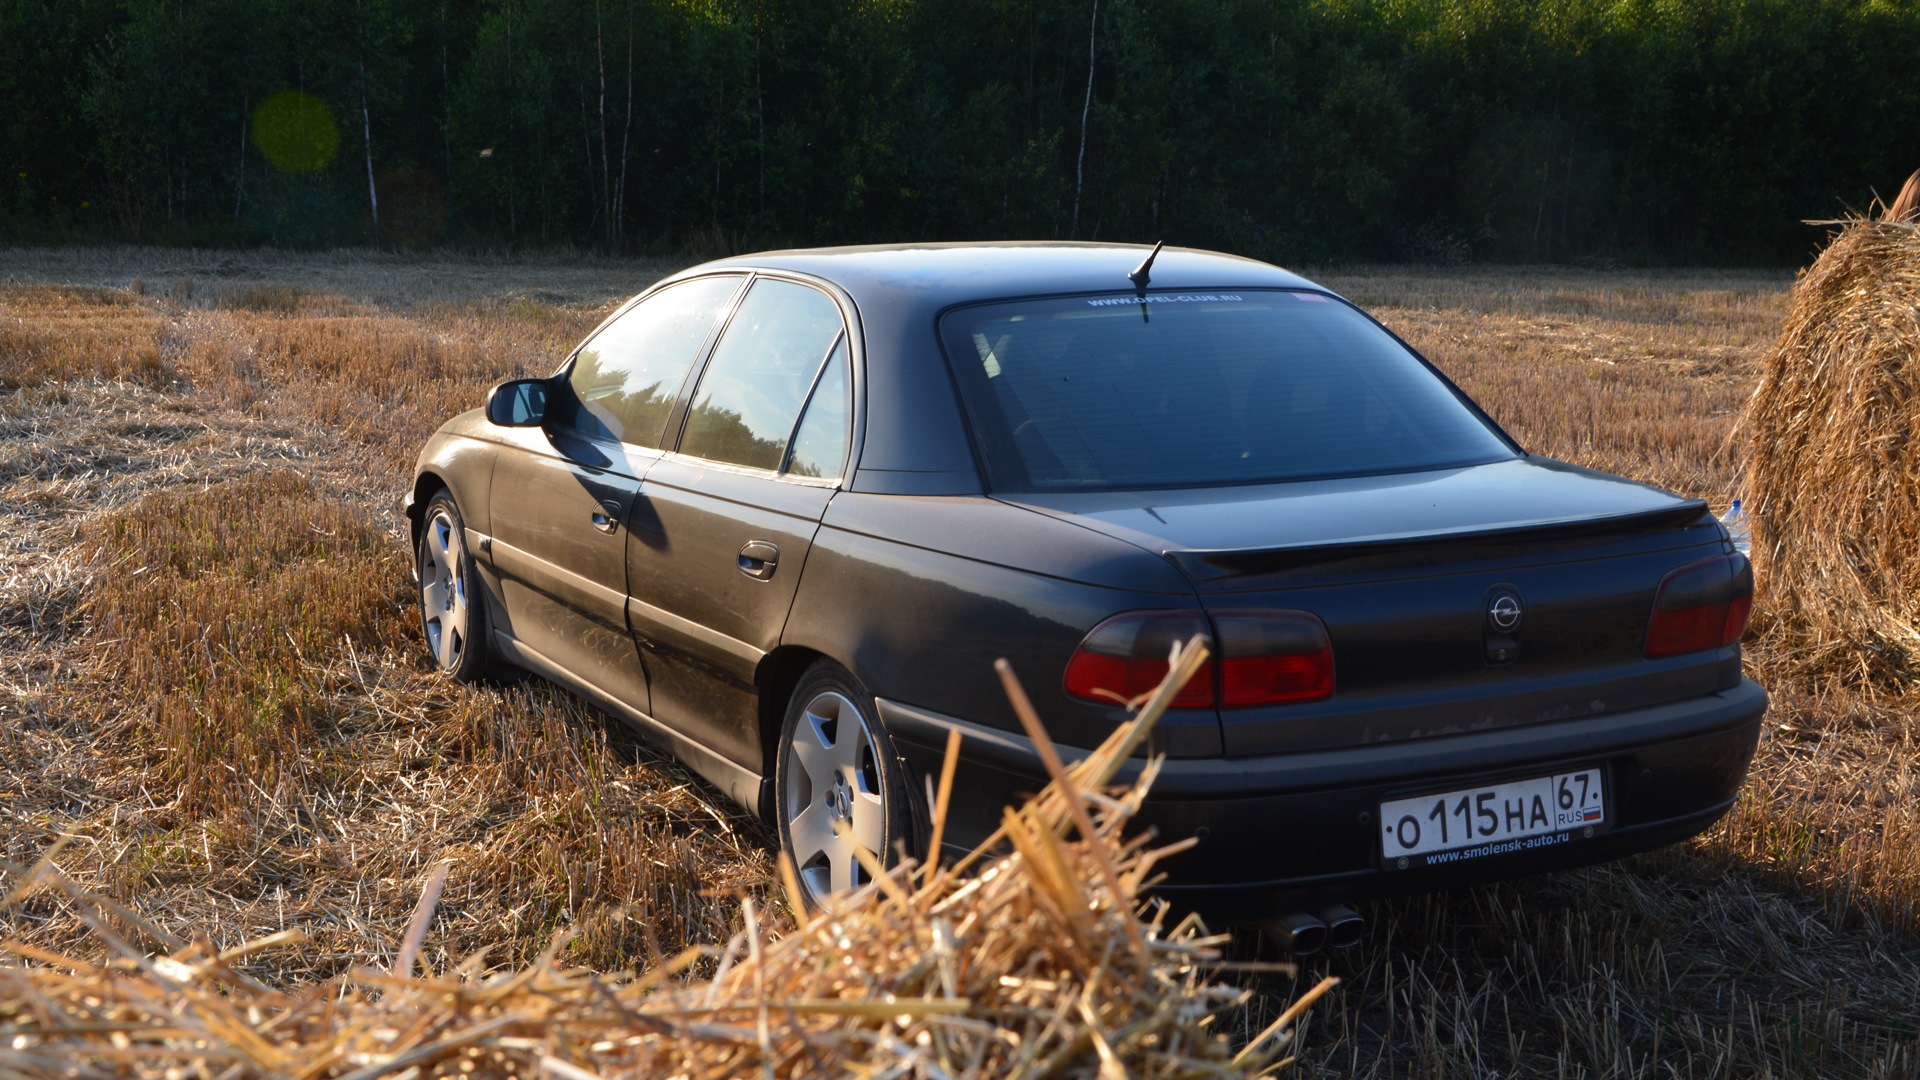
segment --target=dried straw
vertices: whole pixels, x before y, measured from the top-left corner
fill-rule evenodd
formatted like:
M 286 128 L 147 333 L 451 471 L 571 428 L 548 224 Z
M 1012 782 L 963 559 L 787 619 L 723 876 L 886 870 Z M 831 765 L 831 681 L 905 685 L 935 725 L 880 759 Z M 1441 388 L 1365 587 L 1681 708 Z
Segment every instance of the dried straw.
M 1907 679 L 1913 660 L 1920 660 L 1920 226 L 1889 213 L 1885 220 L 1849 219 L 1794 286 L 1789 317 L 1742 423 L 1748 443 L 1755 565 L 1766 602 L 1806 660 L 1872 683 Z M 1919 173 L 1898 202 L 1920 193 Z
M 1906 181 L 1893 203 L 1889 206 L 1885 215 L 1885 220 L 1895 222 L 1920 222 L 1920 170 L 1916 170 Z
M 1141 900 L 1158 860 L 1191 841 L 1153 850 L 1147 837 L 1123 835 L 1159 768 L 1148 759 L 1131 785 L 1111 784 L 1205 651 L 1197 641 L 1178 651 L 1167 683 L 1089 758 L 1065 766 L 1006 669 L 1001 672 L 1054 780 L 1025 806 L 1008 809 L 994 838 L 954 866 L 906 861 L 888 871 L 871 862 L 875 881 L 779 940 L 768 940 L 750 900 L 743 907 L 745 930 L 718 953 L 715 975 L 695 982 L 684 974 L 709 955 L 693 948 L 637 977 L 617 979 L 556 966 L 559 942 L 528 970 L 482 978 L 477 958 L 451 972 L 412 975 L 445 864 L 428 881 L 402 956 L 391 973 L 367 969 L 304 989 L 269 989 L 234 967 L 251 952 L 301 943 L 297 930 L 219 953 L 203 939 L 156 958 L 133 949 L 109 926 L 109 915 L 163 942 L 166 936 L 117 904 L 107 911 L 66 881 L 49 859 L 14 879 L 66 890 L 122 958 L 101 967 L 8 941 L 3 948 L 34 963 L 0 968 L 0 1075 L 190 1077 L 556 1076 L 571 1079 L 613 1075 L 701 1077 L 831 1075 L 925 1077 L 1250 1075 L 1273 1067 L 1307 1005 L 1334 983 L 1328 979 L 1237 1052 L 1210 1024 L 1247 995 L 1217 980 L 1222 942 L 1191 916 L 1169 926 L 1166 908 Z M 941 821 L 952 789 L 952 744 L 934 809 Z M 0 902 L 17 904 L 27 887 Z

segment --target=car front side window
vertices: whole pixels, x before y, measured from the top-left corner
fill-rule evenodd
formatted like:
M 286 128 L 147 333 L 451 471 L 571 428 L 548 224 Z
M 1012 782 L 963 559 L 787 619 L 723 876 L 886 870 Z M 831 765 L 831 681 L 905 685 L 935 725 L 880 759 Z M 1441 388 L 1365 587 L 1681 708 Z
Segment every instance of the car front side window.
M 670 286 L 635 305 L 599 331 L 578 352 L 568 378 L 572 393 L 559 409 L 559 423 L 584 435 L 657 449 L 677 393 L 713 327 L 739 289 L 741 277 L 730 275 L 693 280 Z
M 756 279 L 717 344 L 696 392 L 679 448 L 682 453 L 710 460 L 774 472 L 781 470 L 798 418 L 837 342 L 844 340 L 844 327 L 838 307 L 826 294 L 809 286 L 774 278 Z M 817 442 L 808 431 L 809 447 Z M 840 461 L 831 463 L 837 473 Z

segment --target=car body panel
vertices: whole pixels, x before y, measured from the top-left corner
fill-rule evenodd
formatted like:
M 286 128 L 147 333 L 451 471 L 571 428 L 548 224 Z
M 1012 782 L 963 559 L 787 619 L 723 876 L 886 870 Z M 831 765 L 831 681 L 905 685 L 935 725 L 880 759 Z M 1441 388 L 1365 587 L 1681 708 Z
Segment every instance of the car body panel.
M 587 681 L 576 672 L 506 634 L 495 631 L 495 644 L 504 660 L 538 674 L 579 693 L 665 751 L 750 812 L 762 813 L 768 780 L 760 771 L 745 767 L 701 740 L 660 722 L 615 693 L 611 693 Z
M 1672 512 L 1691 520 L 1704 514 L 1706 504 L 1632 481 L 1550 459 L 1527 457 L 1465 468 L 1244 486 L 1080 493 L 1013 493 L 996 496 L 1004 501 L 1062 517 L 1156 553 L 1182 553 L 1182 566 L 1199 575 L 1214 563 L 1191 556 L 1359 545 L 1513 532 Z
M 831 504 L 813 546 L 784 640 L 829 655 L 889 692 L 920 707 L 971 717 L 983 724 L 1017 732 L 1019 723 L 992 673 L 994 660 L 1009 656 L 1036 706 L 1058 736 L 1092 746 L 1126 718 L 1123 709 L 1067 697 L 1058 675 L 1087 630 L 1117 610 L 1194 609 L 1194 595 L 1177 574 L 1149 575 L 1146 580 L 1178 591 L 1164 592 L 1077 580 L 1112 574 L 1109 561 L 1122 546 L 1107 538 L 986 500 L 915 499 L 925 515 L 898 504 L 903 497 L 844 493 Z M 1204 757 L 1221 753 L 1217 716 L 1211 709 L 1170 711 L 1154 733 L 1153 750 L 1182 757 Z M 874 534 L 902 513 L 919 518 L 919 526 L 894 530 L 895 538 Z M 955 526 L 941 545 L 937 527 L 944 521 Z M 921 542 L 901 542 L 899 533 Z
M 1138 544 L 1097 531 L 1065 517 L 1042 516 L 1022 505 L 1002 500 L 960 496 L 879 496 L 855 492 L 836 498 L 825 522 L 835 528 L 938 552 L 974 562 L 1014 567 L 1042 576 L 1107 588 L 1162 593 L 1190 602 L 1194 588 L 1173 566 L 1140 558 Z
M 491 480 L 497 457 L 499 429 L 486 420 L 484 409 L 472 409 L 447 421 L 431 436 L 418 457 L 413 485 L 402 501 L 402 512 L 407 521 L 410 552 L 418 552 L 425 504 L 438 489 L 450 490 L 461 509 L 467 550 L 479 553 L 476 563 L 490 617 L 499 618 L 501 610 L 500 584 L 485 549 L 489 538 Z
M 502 430 L 487 421 L 484 409 L 474 408 L 447 420 L 428 440 L 417 459 L 414 487 L 409 491 L 403 507 L 410 524 L 410 539 L 417 542 L 421 511 L 432 490 L 444 487 L 452 490 L 461 507 L 466 528 L 486 534 L 491 528 L 489 491 Z

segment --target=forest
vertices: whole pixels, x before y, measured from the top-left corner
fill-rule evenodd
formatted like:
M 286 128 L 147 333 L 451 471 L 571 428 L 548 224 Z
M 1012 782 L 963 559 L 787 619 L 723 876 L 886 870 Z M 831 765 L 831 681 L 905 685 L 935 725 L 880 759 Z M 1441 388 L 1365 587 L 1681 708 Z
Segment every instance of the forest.
M 789 245 L 1008 238 L 1144 241 L 1219 248 L 1296 265 L 1360 260 L 1608 265 L 1803 265 L 1824 232 L 1803 222 L 1866 209 L 1918 166 L 1920 5 L 1911 0 L 684 0 L 0 0 L 0 243 L 579 250 L 694 255 Z

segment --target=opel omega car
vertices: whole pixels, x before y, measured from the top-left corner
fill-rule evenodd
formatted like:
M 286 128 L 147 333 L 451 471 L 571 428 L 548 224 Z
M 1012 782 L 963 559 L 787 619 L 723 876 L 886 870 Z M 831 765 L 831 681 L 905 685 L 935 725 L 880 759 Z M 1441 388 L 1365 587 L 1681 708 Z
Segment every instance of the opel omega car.
M 634 726 L 776 829 L 810 901 L 862 884 L 855 845 L 883 854 L 927 843 L 926 787 L 952 730 L 964 735 L 949 843 L 968 847 L 1046 775 L 990 669 L 1008 657 L 1066 756 L 1097 745 L 1166 672 L 1171 643 L 1203 634 L 1214 658 L 1178 695 L 1149 747 L 1167 761 L 1141 819 L 1164 839 L 1201 838 L 1168 864 L 1162 895 L 1228 918 L 1251 918 L 1399 892 L 1430 890 L 1612 859 L 1691 837 L 1727 811 L 1751 761 L 1767 696 L 1740 671 L 1752 571 L 1703 502 L 1526 452 L 1422 357 L 1354 305 L 1291 272 L 1227 254 L 1103 245 L 995 243 L 790 251 L 722 259 L 672 275 L 620 307 L 546 378 L 511 380 L 436 432 L 422 452 L 409 500 L 425 636 L 436 665 L 462 680 L 518 667 L 563 684 Z

